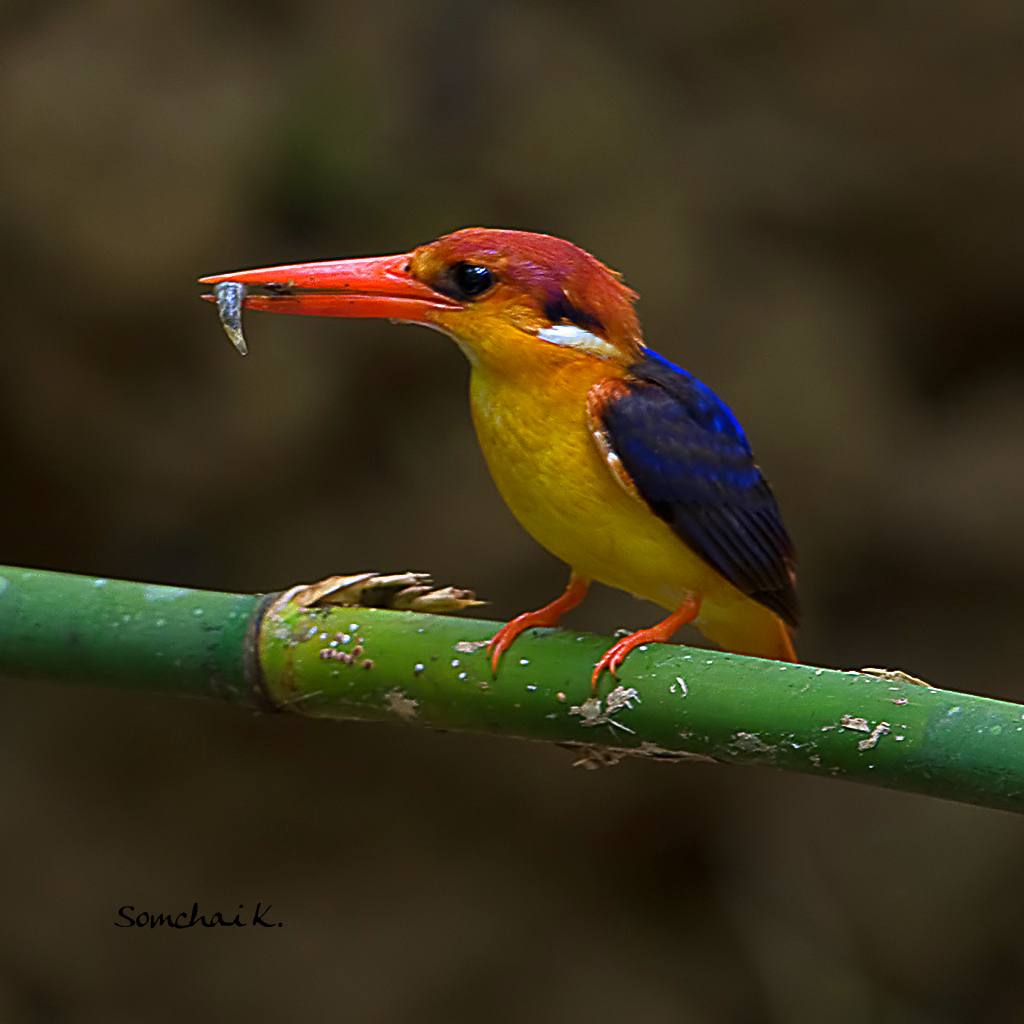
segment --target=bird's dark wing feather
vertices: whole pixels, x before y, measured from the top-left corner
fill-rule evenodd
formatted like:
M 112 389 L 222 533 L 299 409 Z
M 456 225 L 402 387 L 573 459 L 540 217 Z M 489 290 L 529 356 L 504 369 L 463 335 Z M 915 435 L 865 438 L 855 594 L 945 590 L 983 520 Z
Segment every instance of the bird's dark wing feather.
M 644 357 L 630 368 L 631 378 L 604 389 L 597 412 L 606 443 L 641 496 L 661 519 L 693 550 L 740 590 L 770 609 L 794 627 L 799 615 L 793 575 L 794 557 L 793 546 L 772 493 L 756 465 L 742 428 L 725 404 L 699 380 L 652 351 L 644 350 Z

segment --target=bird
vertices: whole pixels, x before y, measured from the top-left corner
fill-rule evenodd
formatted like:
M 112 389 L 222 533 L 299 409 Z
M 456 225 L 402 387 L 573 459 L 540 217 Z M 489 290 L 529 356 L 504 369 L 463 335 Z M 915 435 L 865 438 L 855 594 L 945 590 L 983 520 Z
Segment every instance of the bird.
M 580 603 L 593 580 L 660 605 L 671 613 L 660 622 L 620 639 L 596 661 L 590 680 L 594 694 L 605 669 L 615 678 L 628 653 L 640 645 L 668 642 L 680 626 L 691 622 L 725 651 L 788 662 L 797 661 L 792 638 L 799 617 L 793 543 L 739 421 L 710 387 L 645 344 L 635 306 L 638 298 L 617 273 L 568 240 L 527 231 L 476 227 L 458 230 L 404 254 L 286 265 L 208 276 L 199 283 L 214 286 L 225 327 L 243 352 L 240 308 L 337 317 L 373 317 L 424 325 L 451 337 L 470 361 L 470 406 L 480 448 L 501 496 L 527 532 L 571 569 L 565 592 L 544 607 L 515 616 L 490 639 L 488 653 L 495 676 L 505 651 L 528 628 L 557 626 L 565 613 Z

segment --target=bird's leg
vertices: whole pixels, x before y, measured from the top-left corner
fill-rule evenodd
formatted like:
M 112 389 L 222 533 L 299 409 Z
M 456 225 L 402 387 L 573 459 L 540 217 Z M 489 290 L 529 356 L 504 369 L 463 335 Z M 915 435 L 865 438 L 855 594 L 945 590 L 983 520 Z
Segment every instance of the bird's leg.
M 523 613 L 502 627 L 489 642 L 488 649 L 491 659 L 492 673 L 497 674 L 497 667 L 503 653 L 522 632 L 534 627 L 552 627 L 557 625 L 562 615 L 576 606 L 583 600 L 591 582 L 572 573 L 564 593 L 555 600 L 537 611 Z
M 639 645 L 651 642 L 663 643 L 668 641 L 679 627 L 694 620 L 700 612 L 701 601 L 698 597 L 691 595 L 684 599 L 677 610 L 661 622 L 650 628 L 641 630 L 622 639 L 610 648 L 597 663 L 592 674 L 592 690 L 596 692 L 599 677 L 602 671 L 607 668 L 613 676 L 630 651 Z

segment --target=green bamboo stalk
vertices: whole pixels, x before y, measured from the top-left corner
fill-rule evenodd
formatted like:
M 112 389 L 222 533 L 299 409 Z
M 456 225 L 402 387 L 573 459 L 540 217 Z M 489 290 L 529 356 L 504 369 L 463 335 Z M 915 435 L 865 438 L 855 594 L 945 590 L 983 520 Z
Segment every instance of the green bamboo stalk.
M 653 644 L 630 653 L 617 681 L 605 676 L 597 696 L 591 694 L 589 671 L 610 640 L 570 630 L 533 630 L 516 640 L 494 680 L 483 645 L 499 624 L 480 620 L 364 607 L 310 607 L 280 597 L 212 593 L 0 567 L 0 675 L 103 684 L 219 698 L 313 717 L 402 722 L 436 728 L 488 732 L 554 742 L 578 749 L 580 763 L 592 766 L 632 755 L 664 760 L 700 760 L 761 765 L 835 777 L 1014 811 L 1024 811 L 1024 706 L 917 684 L 897 673 L 890 677 L 788 664 L 672 645 Z
M 221 697 L 251 705 L 257 703 L 255 656 L 245 654 L 255 641 L 255 633 L 246 640 L 260 597 L 0 566 L 0 675 L 10 678 L 43 679 L 91 685 L 104 685 L 203 697 Z

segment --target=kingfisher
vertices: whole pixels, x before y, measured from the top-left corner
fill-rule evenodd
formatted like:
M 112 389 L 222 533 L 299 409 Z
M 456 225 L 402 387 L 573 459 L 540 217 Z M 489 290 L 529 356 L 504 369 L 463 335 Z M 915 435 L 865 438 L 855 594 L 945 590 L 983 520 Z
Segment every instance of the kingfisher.
M 635 307 L 638 297 L 615 272 L 569 241 L 542 234 L 509 229 L 465 228 L 399 255 L 296 264 L 208 276 L 199 283 L 213 285 L 226 329 L 244 353 L 240 308 L 337 317 L 375 317 L 427 326 L 451 337 L 469 360 L 471 416 L 483 454 L 499 493 L 527 532 L 571 569 L 565 592 L 539 610 L 525 612 L 504 625 L 488 643 L 493 673 L 518 635 L 534 627 L 555 627 L 597 581 L 653 602 L 670 612 L 661 622 L 620 639 L 596 662 L 591 679 L 594 693 L 604 669 L 614 675 L 630 651 L 641 644 L 668 642 L 681 625 L 692 622 L 724 651 L 795 662 L 792 632 L 798 622 L 794 549 L 776 501 L 755 460 L 742 427 L 728 407 L 705 383 L 645 345 Z

